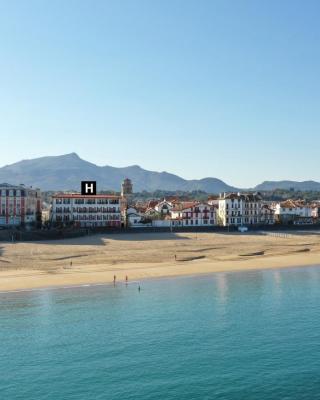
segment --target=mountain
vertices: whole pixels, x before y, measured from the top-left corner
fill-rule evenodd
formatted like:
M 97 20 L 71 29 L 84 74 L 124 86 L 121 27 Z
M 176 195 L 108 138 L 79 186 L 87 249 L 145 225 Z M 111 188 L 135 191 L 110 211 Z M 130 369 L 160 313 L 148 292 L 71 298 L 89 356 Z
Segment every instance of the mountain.
M 23 183 L 29 186 L 38 187 L 42 190 L 80 190 L 80 180 L 96 180 L 97 184 L 98 190 L 109 190 L 120 191 L 120 187 L 121 183 L 124 178 L 131 178 L 136 192 L 145 190 L 149 191 L 162 190 L 175 191 L 179 190 L 184 191 L 200 190 L 209 193 L 216 193 L 242 190 L 231 186 L 216 178 L 206 178 L 198 180 L 186 180 L 176 175 L 165 172 L 158 172 L 146 170 L 137 165 L 120 168 L 109 166 L 98 166 L 82 159 L 75 153 L 71 153 L 65 155 L 44 157 L 22 161 L 0 168 L 0 183 L 5 182 L 12 184 L 18 184 Z M 265 181 L 252 189 L 258 191 L 281 189 L 290 190 L 290 189 L 306 191 L 320 191 L 320 182 L 310 181 L 299 182 L 293 181 Z
M 285 180 L 286 181 L 265 181 L 254 188 L 254 190 L 259 191 L 268 191 L 278 189 L 288 190 L 293 189 L 296 191 L 320 191 L 320 182 L 312 181 L 305 181 L 301 182 Z
M 82 159 L 75 153 L 71 153 L 65 155 L 44 157 L 22 161 L 0 168 L 0 183 L 5 182 L 12 184 L 18 184 L 22 183 L 29 186 L 38 187 L 42 190 L 80 190 L 80 180 L 97 180 L 97 190 L 111 190 L 120 191 L 121 182 L 125 178 L 130 178 L 133 183 L 135 192 L 144 190 L 148 191 L 163 190 L 174 191 L 179 190 L 186 191 L 201 190 L 210 193 L 217 193 L 225 191 L 234 191 L 239 189 L 228 185 L 222 181 L 216 178 L 206 178 L 198 180 L 186 180 L 176 175 L 165 172 L 156 172 L 146 170 L 137 165 L 120 168 L 109 166 L 98 166 Z

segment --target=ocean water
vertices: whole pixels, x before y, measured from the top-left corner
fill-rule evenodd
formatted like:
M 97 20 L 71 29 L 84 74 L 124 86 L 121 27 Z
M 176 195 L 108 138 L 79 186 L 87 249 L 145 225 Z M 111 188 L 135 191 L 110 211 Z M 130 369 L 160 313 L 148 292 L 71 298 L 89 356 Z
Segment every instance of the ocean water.
M 131 399 L 180 399 L 238 399 L 282 399 L 320 399 L 320 267 L 301 268 L 233 273 L 219 273 L 208 276 L 142 281 L 140 293 L 136 284 L 92 287 L 0 294 L 0 399 L 46 400 Z

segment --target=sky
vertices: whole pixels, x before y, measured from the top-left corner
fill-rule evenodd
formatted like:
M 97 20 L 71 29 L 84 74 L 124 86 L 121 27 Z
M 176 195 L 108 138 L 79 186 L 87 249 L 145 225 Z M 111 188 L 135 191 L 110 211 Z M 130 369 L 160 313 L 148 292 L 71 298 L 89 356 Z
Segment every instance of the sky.
M 151 170 L 172 172 L 188 179 L 217 177 L 237 187 L 251 187 L 265 180 L 320 180 L 319 163 L 320 135 L 320 46 L 319 1 L 273 0 L 264 1 L 224 0 L 102 0 L 71 0 L 33 1 L 0 0 L 0 123 L 1 151 L 0 166 L 24 159 L 75 152 L 82 158 L 99 165 L 125 166 L 138 165 Z

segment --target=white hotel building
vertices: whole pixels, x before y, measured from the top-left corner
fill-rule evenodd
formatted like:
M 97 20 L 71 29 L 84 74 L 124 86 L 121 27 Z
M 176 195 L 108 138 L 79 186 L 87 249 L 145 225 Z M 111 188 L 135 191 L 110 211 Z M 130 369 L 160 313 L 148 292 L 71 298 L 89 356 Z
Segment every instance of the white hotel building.
M 239 193 L 230 193 L 228 194 L 222 194 L 219 200 L 219 204 L 218 215 L 219 224 L 223 226 L 232 226 L 251 225 L 258 224 L 262 223 L 261 218 L 262 196 L 258 193 L 249 193 L 245 194 Z
M 9 226 L 32 225 L 37 223 L 41 223 L 41 197 L 40 190 L 22 185 L 12 185 L 5 183 L 0 185 L 0 226 Z
M 120 196 L 104 195 L 103 194 L 97 195 L 65 194 L 57 194 L 52 197 L 51 222 L 55 225 L 73 225 L 81 227 L 121 227 L 121 223 Z

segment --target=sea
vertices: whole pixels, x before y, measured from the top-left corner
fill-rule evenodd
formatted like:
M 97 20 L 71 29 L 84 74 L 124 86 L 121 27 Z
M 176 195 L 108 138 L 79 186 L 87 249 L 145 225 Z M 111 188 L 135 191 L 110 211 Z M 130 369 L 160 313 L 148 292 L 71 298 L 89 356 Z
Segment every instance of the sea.
M 36 290 L 23 292 L 0 293 L 0 400 L 100 400 L 185 400 L 223 399 L 228 400 L 272 399 L 283 400 L 320 399 L 320 266 L 311 267 L 220 273 L 209 275 L 152 280 L 124 283 L 73 288 Z

